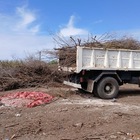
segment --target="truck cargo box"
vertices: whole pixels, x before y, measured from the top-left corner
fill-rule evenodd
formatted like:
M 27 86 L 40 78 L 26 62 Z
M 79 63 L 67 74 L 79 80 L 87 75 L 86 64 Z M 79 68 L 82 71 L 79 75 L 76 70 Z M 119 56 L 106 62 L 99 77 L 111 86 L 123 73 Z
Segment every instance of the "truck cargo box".
M 68 67 L 64 65 L 60 68 L 65 71 L 70 71 L 78 73 L 82 70 L 84 69 L 85 70 L 124 70 L 126 71 L 131 70 L 136 71 L 140 70 L 140 50 L 136 50 L 118 49 L 110 49 L 96 48 L 92 48 L 81 46 L 77 46 L 76 53 L 76 65 L 70 66 Z

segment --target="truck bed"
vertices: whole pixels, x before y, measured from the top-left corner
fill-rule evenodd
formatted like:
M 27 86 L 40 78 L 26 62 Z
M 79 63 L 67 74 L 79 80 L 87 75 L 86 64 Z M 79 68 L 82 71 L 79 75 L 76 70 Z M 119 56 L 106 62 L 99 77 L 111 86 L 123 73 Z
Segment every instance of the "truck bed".
M 91 70 L 127 70 L 125 71 L 130 70 L 136 71 L 140 70 L 140 50 L 135 50 L 117 49 L 109 49 L 97 48 L 93 48 L 77 46 L 76 55 L 76 67 L 63 67 L 61 68 L 65 71 L 73 71 L 77 73 L 79 73 L 82 69 Z

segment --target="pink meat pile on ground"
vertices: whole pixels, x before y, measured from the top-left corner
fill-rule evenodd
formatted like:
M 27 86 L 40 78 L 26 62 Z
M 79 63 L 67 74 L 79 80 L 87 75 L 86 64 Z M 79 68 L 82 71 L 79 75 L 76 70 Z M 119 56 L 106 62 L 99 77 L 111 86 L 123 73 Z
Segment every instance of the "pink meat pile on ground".
M 0 102 L 6 106 L 17 107 L 21 107 L 25 106 L 30 108 L 33 107 L 44 104 L 49 103 L 52 101 L 53 97 L 51 95 L 41 92 L 31 92 L 23 91 L 25 92 L 21 92 L 11 93 L 4 96 L 0 97 Z

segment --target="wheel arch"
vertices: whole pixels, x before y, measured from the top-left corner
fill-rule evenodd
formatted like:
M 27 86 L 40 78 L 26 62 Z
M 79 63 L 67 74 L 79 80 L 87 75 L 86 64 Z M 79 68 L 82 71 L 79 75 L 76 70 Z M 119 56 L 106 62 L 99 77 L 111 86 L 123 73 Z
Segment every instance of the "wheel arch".
M 123 82 L 119 76 L 116 72 L 103 72 L 94 80 L 95 84 L 96 84 L 104 78 L 107 77 L 111 77 L 117 80 L 118 84 L 121 85 L 123 84 Z

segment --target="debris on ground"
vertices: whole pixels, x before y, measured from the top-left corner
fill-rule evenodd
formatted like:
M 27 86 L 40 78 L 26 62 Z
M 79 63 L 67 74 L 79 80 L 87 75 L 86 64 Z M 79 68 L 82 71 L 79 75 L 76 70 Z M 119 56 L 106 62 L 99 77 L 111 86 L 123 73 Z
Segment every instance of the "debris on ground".
M 51 101 L 52 101 L 53 97 L 51 95 L 41 92 L 29 92 L 25 91 L 23 92 L 11 93 L 1 97 L 0 98 L 1 103 L 2 103 L 6 106 L 17 107 L 21 107 L 25 106 L 30 108 L 40 105 L 48 103 Z
M 113 102 L 100 99 L 92 96 L 94 95 L 86 92 L 84 96 L 79 92 L 75 92 L 72 87 L 70 91 L 74 93 L 66 96 L 67 100 L 60 96 L 55 102 L 50 101 L 50 104 L 38 106 L 30 109 L 26 107 L 19 108 L 9 107 L 0 107 L 0 140 L 36 140 L 98 140 L 140 140 L 140 89 L 135 85 L 129 85 L 127 84 L 120 87 L 120 95 L 117 99 L 117 102 Z M 46 89 L 42 88 L 34 89 L 29 88 L 28 91 L 39 91 L 47 93 L 54 96 L 53 101 L 56 97 L 53 93 L 58 93 L 62 92 L 66 95 L 71 88 L 64 88 L 62 89 L 53 87 Z M 0 97 L 4 95 L 8 95 L 10 91 L 0 92 Z M 16 90 L 11 92 L 11 94 L 18 91 Z M 22 97 L 20 101 L 24 100 Z
M 48 63 L 37 60 L 30 60 L 26 61 L 0 61 L 0 91 L 5 91 L 15 89 L 33 87 L 38 87 L 45 86 L 47 87 L 53 85 L 51 86 L 56 86 L 56 87 L 61 85 L 63 81 L 64 75 L 61 71 L 61 74 L 58 70 L 58 65 L 56 64 L 48 64 Z

